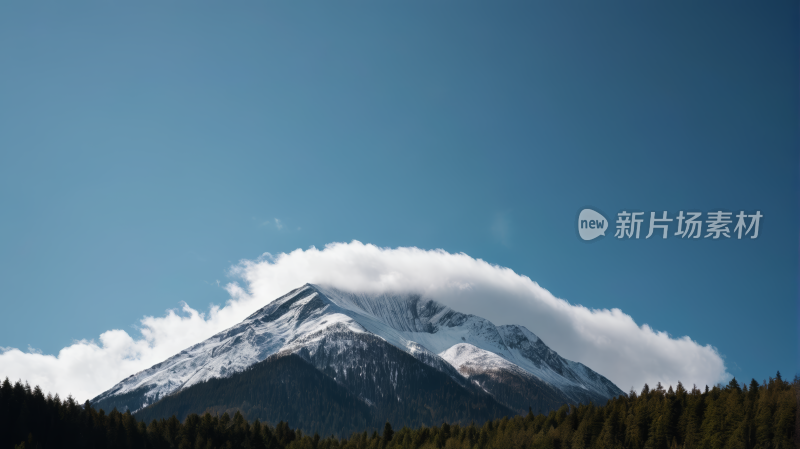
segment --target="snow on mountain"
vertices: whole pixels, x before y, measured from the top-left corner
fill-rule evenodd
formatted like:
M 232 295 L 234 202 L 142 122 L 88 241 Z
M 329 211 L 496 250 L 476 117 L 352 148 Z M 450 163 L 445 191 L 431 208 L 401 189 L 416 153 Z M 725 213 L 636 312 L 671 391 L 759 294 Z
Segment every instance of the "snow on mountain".
M 363 328 L 351 318 L 334 310 L 322 313 L 325 306 L 319 294 L 309 286 L 304 286 L 274 301 L 247 318 L 239 324 L 185 350 L 161 363 L 133 375 L 91 401 L 95 403 L 114 397 L 139 391 L 142 397 L 134 410 L 144 407 L 171 393 L 212 378 L 221 378 L 240 371 L 276 353 L 297 339 L 325 328 L 341 323 L 353 332 L 366 332 Z
M 354 294 L 323 287 L 316 287 L 340 307 L 368 316 L 369 320 L 359 320 L 367 330 L 383 337 L 396 346 L 408 348 L 412 344 L 419 345 L 442 357 L 458 370 L 460 366 L 443 355 L 457 344 L 466 343 L 502 358 L 511 364 L 561 390 L 574 402 L 597 401 L 624 393 L 607 379 L 581 364 L 564 359 L 551 349 L 538 337 L 523 326 L 511 325 L 497 326 L 483 318 L 454 311 L 431 300 L 427 300 L 418 295 L 376 295 Z
M 459 373 L 466 377 L 469 381 L 491 395 L 498 401 L 520 413 L 525 413 L 530 407 L 537 413 L 542 413 L 557 408 L 566 403 L 585 402 L 569 396 L 563 391 L 531 374 L 497 354 L 481 349 L 467 343 L 461 343 L 453 346 L 439 355 L 458 369 Z M 600 398 L 588 398 L 591 400 L 604 399 Z
M 474 369 L 503 369 L 526 373 L 521 368 L 498 355 L 488 351 L 483 350 L 467 343 L 461 343 L 453 346 L 439 355 L 449 363 L 458 369 L 460 373 Z
M 119 399 L 125 398 L 125 407 L 137 410 L 169 394 L 212 378 L 223 378 L 261 361 L 274 354 L 295 353 L 316 361 L 317 368 L 330 373 L 346 372 L 346 367 L 338 365 L 354 363 L 346 357 L 334 357 L 327 354 L 354 354 L 375 337 L 404 351 L 423 363 L 447 374 L 463 386 L 471 375 L 500 370 L 525 382 L 534 382 L 537 388 L 549 388 L 563 393 L 563 398 L 578 402 L 597 401 L 623 393 L 614 384 L 584 365 L 561 358 L 530 331 L 521 326 L 497 326 L 482 318 L 457 312 L 434 301 L 415 294 L 379 295 L 355 294 L 321 286 L 306 284 L 260 309 L 239 324 L 185 350 L 161 363 L 131 376 L 92 400 L 96 404 L 117 404 Z M 313 357 L 321 349 L 327 357 Z M 355 338 L 359 333 L 371 338 Z

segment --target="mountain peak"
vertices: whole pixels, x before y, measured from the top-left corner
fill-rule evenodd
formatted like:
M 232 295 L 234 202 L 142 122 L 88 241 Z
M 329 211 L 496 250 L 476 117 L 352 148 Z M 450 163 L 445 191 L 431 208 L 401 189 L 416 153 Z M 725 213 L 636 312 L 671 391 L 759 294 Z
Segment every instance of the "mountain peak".
M 371 352 L 369 347 L 388 345 L 448 376 L 458 384 L 467 387 L 472 376 L 503 370 L 532 393 L 550 388 L 548 403 L 598 401 L 623 393 L 613 383 L 581 364 L 563 359 L 532 332 L 522 326 L 514 325 L 497 326 L 481 317 L 461 313 L 416 293 L 388 293 L 372 294 L 347 292 L 328 286 L 306 283 L 269 303 L 238 324 L 215 335 L 146 370 L 129 377 L 96 398 L 92 402 L 119 404 L 117 408 L 137 410 L 165 396 L 211 379 L 229 377 L 273 356 L 284 354 L 296 354 L 315 363 L 319 369 L 335 378 L 354 362 L 386 351 Z M 373 402 L 382 393 L 370 392 Z M 494 387 L 483 389 L 503 388 L 495 378 Z

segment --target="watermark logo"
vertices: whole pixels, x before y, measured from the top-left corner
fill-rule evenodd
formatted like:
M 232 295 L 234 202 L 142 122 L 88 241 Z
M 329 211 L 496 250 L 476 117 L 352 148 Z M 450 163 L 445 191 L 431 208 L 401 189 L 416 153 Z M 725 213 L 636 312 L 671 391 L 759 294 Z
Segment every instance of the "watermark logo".
M 579 215 L 578 222 L 578 228 L 579 234 L 582 239 L 587 241 L 592 240 L 600 236 L 605 236 L 605 233 L 608 228 L 608 222 L 603 215 L 591 209 L 582 209 Z
M 719 210 L 708 212 L 704 215 L 702 211 L 680 211 L 676 214 L 666 211 L 652 212 L 638 212 L 623 210 L 617 214 L 616 221 L 610 223 L 601 213 L 585 207 L 578 215 L 578 234 L 583 241 L 590 241 L 604 235 L 609 228 L 616 228 L 613 237 L 617 239 L 648 239 L 653 238 L 710 239 L 714 240 L 725 239 L 758 239 L 760 223 L 764 215 L 758 209 L 754 214 L 741 211 L 734 216 L 734 212 Z

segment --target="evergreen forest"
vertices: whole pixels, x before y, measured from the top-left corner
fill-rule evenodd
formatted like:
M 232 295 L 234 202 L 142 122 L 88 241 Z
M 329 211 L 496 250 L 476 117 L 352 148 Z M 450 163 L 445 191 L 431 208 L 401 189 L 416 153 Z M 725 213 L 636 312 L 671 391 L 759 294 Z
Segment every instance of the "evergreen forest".
M 0 386 L 0 449 L 73 448 L 178 448 L 328 449 L 332 448 L 365 449 L 448 448 L 490 449 L 529 448 L 567 449 L 602 448 L 661 449 L 685 448 L 784 449 L 800 447 L 800 421 L 797 410 L 800 399 L 800 378 L 788 383 L 779 373 L 767 381 L 741 384 L 735 379 L 725 386 L 686 389 L 680 382 L 675 389 L 644 386 L 643 390 L 609 400 L 605 405 L 566 405 L 547 414 L 527 414 L 465 425 L 444 423 L 437 426 L 394 429 L 388 421 L 379 429 L 366 429 L 346 437 L 322 436 L 293 428 L 285 420 L 273 424 L 248 419 L 240 412 L 189 414 L 182 422 L 175 416 L 143 422 L 129 412 L 96 410 L 89 402 L 80 405 L 71 397 L 64 399 L 18 381 L 12 384 L 7 378 Z

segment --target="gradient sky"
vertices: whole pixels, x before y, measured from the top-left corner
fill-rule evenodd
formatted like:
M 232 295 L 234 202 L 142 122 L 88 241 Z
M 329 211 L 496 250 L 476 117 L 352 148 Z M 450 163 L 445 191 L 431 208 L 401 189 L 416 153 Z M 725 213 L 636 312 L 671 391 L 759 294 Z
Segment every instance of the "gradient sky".
M 800 373 L 798 350 L 799 147 L 798 136 L 798 1 L 765 2 L 414 2 L 41 2 L 10 1 L 0 7 L 0 346 L 55 352 L 77 339 L 93 339 L 112 327 L 134 333 L 139 319 L 187 303 L 199 309 L 226 301 L 227 270 L 239 260 L 353 239 L 386 247 L 409 246 L 463 252 L 528 276 L 558 297 L 593 308 L 620 308 L 641 324 L 717 347 L 732 375 L 745 379 Z M 762 211 L 759 239 L 617 241 L 610 236 L 589 244 L 577 239 L 575 219 L 583 206 L 598 208 L 613 220 L 618 211 Z

